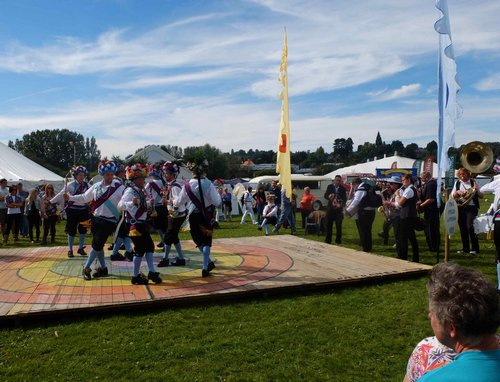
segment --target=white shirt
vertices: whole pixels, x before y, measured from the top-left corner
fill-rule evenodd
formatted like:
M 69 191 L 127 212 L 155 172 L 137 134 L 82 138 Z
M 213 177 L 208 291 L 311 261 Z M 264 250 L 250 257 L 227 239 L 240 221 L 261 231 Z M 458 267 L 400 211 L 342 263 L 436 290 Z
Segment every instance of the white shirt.
M 363 198 L 367 193 L 367 191 L 363 189 L 364 184 L 366 183 L 361 183 L 358 187 L 354 193 L 354 197 L 349 205 L 346 209 L 347 213 L 352 216 L 356 219 L 358 218 L 358 214 L 357 211 L 360 203 Z
M 98 200 L 100 196 L 106 192 L 111 186 L 119 188 L 115 191 L 108 199 L 116 208 L 124 192 L 125 188 L 119 180 L 113 179 L 110 185 L 103 185 L 102 181 L 95 184 L 87 190 L 84 194 L 78 195 L 71 195 L 69 200 L 78 203 L 87 203 Z M 117 219 L 112 210 L 111 210 L 105 205 L 108 203 L 104 203 L 94 210 L 93 215 L 97 217 L 113 218 Z
M 135 205 L 133 201 L 134 198 L 139 198 L 138 192 L 141 190 L 134 186 L 132 187 L 127 187 L 124 192 L 118 204 L 118 209 L 127 211 L 131 215 L 132 219 L 139 221 L 145 221 L 147 218 L 147 200 L 146 203 L 146 209 L 141 215 L 136 217 L 136 214 L 139 209 L 139 205 Z M 146 197 L 146 193 L 144 196 Z
M 158 193 L 152 185 L 152 183 L 156 184 L 156 185 L 160 191 L 164 186 L 163 182 L 159 179 L 155 179 L 147 183 L 145 187 L 147 195 L 148 195 L 148 199 L 153 199 L 154 201 L 155 206 L 160 205 L 162 205 L 162 197 L 160 193 Z
M 500 180 L 495 180 L 491 182 L 484 185 L 480 188 L 480 193 L 493 193 L 494 195 L 494 200 L 490 208 L 497 212 L 500 208 Z
M 251 193 L 248 191 L 246 191 L 244 195 L 244 200 L 246 207 L 251 209 L 253 204 L 253 199 Z
M 263 216 L 267 218 L 268 217 L 277 217 L 277 206 L 274 204 L 267 204 L 264 208 L 263 212 Z
M 472 188 L 471 180 L 470 179 L 466 182 L 459 180 L 460 186 L 458 190 L 456 187 L 457 183 L 456 181 L 454 185 L 452 191 L 450 195 L 451 198 L 454 198 L 456 192 L 460 190 L 461 191 L 465 191 L 471 188 Z M 470 200 L 470 201 L 467 205 L 473 206 L 475 205 L 473 200 L 474 198 Z
M 70 182 L 69 182 L 60 192 L 49 201 L 52 202 L 50 203 L 57 204 L 64 201 L 63 195 L 67 192 L 70 196 L 75 195 L 75 194 L 81 184 L 74 180 Z M 87 202 L 75 201 L 74 202 L 73 206 L 78 207 L 87 207 Z
M 167 195 L 168 199 L 173 198 L 174 200 L 178 198 L 183 188 L 181 184 L 176 181 L 171 181 L 173 182 L 167 182 L 166 186 L 169 191 L 169 194 Z M 179 206 L 177 210 L 178 212 L 178 216 L 181 215 L 181 216 L 185 213 L 186 209 L 186 204 L 184 204 Z
M 206 178 L 202 178 L 201 180 L 204 203 L 205 208 L 211 205 L 218 206 L 221 204 L 221 198 L 216 189 L 214 185 Z M 188 204 L 188 209 L 194 211 L 198 211 L 194 205 L 191 201 L 186 190 L 186 187 L 183 187 L 177 198 L 174 198 L 174 207 L 178 208 L 182 205 Z M 193 178 L 189 180 L 189 185 L 192 193 L 200 200 L 199 193 L 198 180 L 197 178 Z

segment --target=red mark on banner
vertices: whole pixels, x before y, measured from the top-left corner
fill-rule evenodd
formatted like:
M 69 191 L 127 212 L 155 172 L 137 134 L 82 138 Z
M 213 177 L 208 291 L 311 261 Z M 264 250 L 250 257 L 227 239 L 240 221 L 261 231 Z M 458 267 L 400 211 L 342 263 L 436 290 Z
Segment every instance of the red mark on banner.
M 281 137 L 282 142 L 279 146 L 279 152 L 284 153 L 286 153 L 287 145 L 287 138 L 286 134 L 282 134 Z

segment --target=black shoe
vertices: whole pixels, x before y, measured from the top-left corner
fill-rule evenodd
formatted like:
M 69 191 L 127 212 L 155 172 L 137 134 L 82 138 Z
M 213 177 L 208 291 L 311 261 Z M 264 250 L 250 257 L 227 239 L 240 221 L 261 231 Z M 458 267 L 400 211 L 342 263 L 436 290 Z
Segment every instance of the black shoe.
M 186 261 L 185 259 L 181 259 L 177 257 L 176 257 L 174 261 L 170 264 L 173 266 L 184 266 L 186 265 Z
M 202 270 L 202 277 L 208 277 L 210 276 L 210 272 L 207 270 Z
M 84 280 L 91 280 L 91 272 L 92 272 L 91 268 L 84 268 L 82 272 L 82 273 Z
M 216 267 L 213 261 L 211 261 L 210 263 L 209 261 L 208 268 L 207 266 L 208 272 L 209 272 L 215 269 Z
M 131 262 L 133 261 L 134 253 L 133 251 L 127 252 L 129 251 L 125 252 L 124 256 L 127 261 Z
M 145 275 L 141 273 L 138 274 L 140 275 L 132 277 L 131 282 L 134 285 L 147 285 L 149 282 Z
M 262 227 L 260 225 L 256 228 L 260 231 L 262 230 Z
M 105 267 L 104 268 L 98 267 L 92 275 L 95 278 L 108 276 L 108 269 L 109 268 Z
M 77 252 L 79 255 L 83 256 L 87 256 L 87 253 L 86 253 L 84 248 L 86 247 L 81 247 L 83 248 L 79 248 Z
M 153 282 L 153 283 L 158 284 L 162 282 L 162 279 L 159 277 L 160 273 L 158 272 L 149 272 L 147 278 Z
M 160 267 L 168 267 L 170 265 L 169 260 L 169 259 L 162 258 L 158 264 L 157 266 Z
M 73 251 L 69 250 L 67 254 L 67 255 L 69 258 L 73 258 L 74 256 Z
M 157 247 L 160 248 L 164 248 L 164 244 L 165 243 L 161 242 L 157 244 Z
M 125 258 L 121 253 L 117 252 L 117 253 L 111 255 L 110 258 L 111 261 L 124 261 L 125 259 Z

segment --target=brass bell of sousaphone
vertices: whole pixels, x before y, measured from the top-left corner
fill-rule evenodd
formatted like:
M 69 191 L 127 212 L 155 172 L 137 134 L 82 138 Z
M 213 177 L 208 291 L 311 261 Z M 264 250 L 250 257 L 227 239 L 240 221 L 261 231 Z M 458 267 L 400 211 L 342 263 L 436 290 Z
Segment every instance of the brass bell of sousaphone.
M 461 152 L 460 160 L 463 166 L 473 174 L 479 174 L 484 172 L 490 167 L 493 162 L 494 158 L 493 152 L 490 146 L 482 142 L 474 141 L 469 143 L 464 146 Z
M 494 155 L 490 146 L 478 141 L 473 141 L 464 146 L 461 152 L 460 160 L 463 166 L 473 174 L 479 174 L 487 170 L 491 165 L 494 159 Z M 456 195 L 455 199 L 459 207 L 467 205 L 473 198 L 476 192 L 474 188 L 469 188 L 460 196 Z

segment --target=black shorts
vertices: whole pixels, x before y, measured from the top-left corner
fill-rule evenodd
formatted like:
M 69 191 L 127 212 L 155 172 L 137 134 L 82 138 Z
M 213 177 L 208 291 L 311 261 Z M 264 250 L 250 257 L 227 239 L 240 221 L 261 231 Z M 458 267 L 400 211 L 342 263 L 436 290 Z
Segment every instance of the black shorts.
M 164 243 L 167 245 L 176 244 L 180 241 L 178 235 L 181 227 L 185 220 L 185 217 L 181 217 L 173 218 L 169 216 L 167 230 L 164 239 Z
M 207 227 L 203 217 L 200 213 L 193 213 L 189 216 L 190 230 L 191 236 L 197 247 L 212 246 L 212 232 Z
M 120 226 L 118 232 L 117 237 L 124 239 L 124 238 L 128 237 L 130 229 L 130 223 L 123 221 Z
M 75 236 L 78 228 L 78 234 L 87 234 L 87 229 L 80 224 L 78 224 L 89 219 L 89 213 L 87 208 L 70 208 L 72 207 L 66 209 L 67 218 L 66 227 L 66 233 L 70 236 Z
M 157 214 L 157 215 L 154 219 L 154 228 L 163 232 L 165 232 L 167 228 L 168 220 L 168 211 L 166 207 L 162 205 L 158 205 L 160 206 L 155 206 L 155 210 Z
M 149 232 L 149 228 L 142 224 L 136 224 L 135 227 L 142 235 L 140 236 L 132 236 L 131 238 L 134 245 L 134 250 L 137 256 L 142 257 L 147 253 L 153 253 L 155 248 L 154 243 Z
M 105 244 L 107 240 L 110 235 L 114 235 L 116 229 L 117 223 L 95 217 L 92 220 L 91 231 L 93 236 L 92 241 L 92 248 L 97 251 L 103 250 Z

